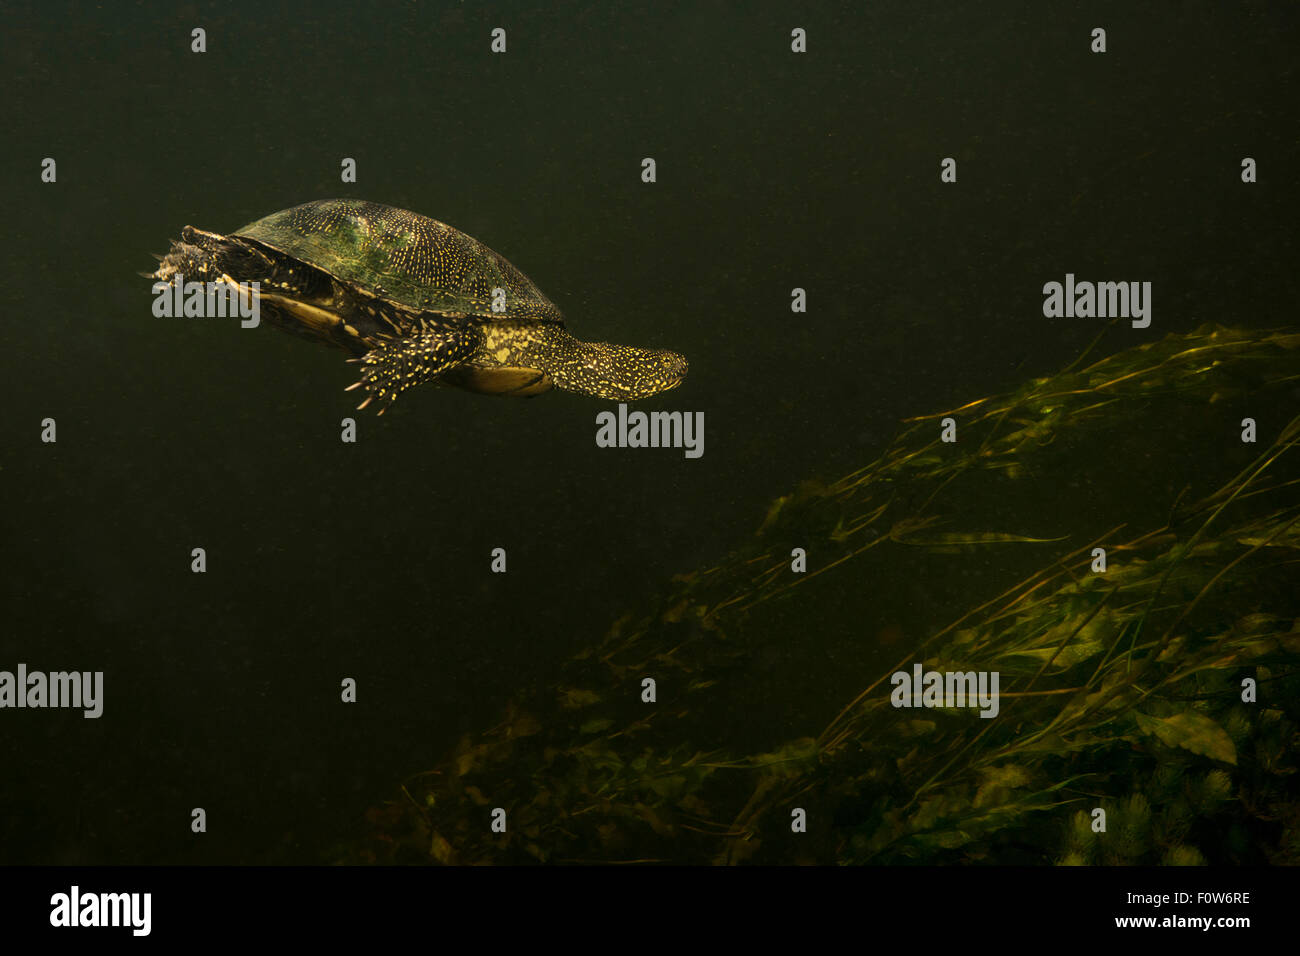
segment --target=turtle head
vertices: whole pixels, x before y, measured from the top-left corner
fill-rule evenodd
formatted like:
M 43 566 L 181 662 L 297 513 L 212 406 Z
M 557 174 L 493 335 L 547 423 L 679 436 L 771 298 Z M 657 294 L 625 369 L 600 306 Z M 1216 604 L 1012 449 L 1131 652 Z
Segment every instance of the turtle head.
M 189 279 L 204 281 L 217 281 L 224 272 L 241 279 L 251 274 L 256 277 L 260 267 L 263 272 L 267 264 L 265 256 L 248 242 L 199 229 L 192 226 L 187 226 L 182 230 L 181 239 L 172 241 L 170 253 L 162 258 L 156 271 L 148 277 L 169 280 L 178 273 Z
M 563 369 L 550 370 L 557 387 L 581 392 L 612 400 L 633 400 L 647 397 L 677 387 L 686 377 L 688 365 L 684 357 L 671 351 L 598 343 L 579 343 L 572 361 L 566 363 Z

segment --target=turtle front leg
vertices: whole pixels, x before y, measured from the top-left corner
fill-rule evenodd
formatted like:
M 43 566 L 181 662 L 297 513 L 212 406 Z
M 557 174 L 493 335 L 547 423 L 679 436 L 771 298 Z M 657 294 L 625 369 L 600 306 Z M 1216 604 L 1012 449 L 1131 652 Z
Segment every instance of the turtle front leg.
M 482 332 L 473 328 L 441 328 L 423 330 L 408 337 L 386 339 L 356 361 L 362 365 L 361 379 L 346 390 L 364 387 L 369 394 L 358 408 L 363 409 L 376 399 L 383 403 L 380 414 L 404 391 L 410 387 L 431 382 L 472 356 L 481 344 Z

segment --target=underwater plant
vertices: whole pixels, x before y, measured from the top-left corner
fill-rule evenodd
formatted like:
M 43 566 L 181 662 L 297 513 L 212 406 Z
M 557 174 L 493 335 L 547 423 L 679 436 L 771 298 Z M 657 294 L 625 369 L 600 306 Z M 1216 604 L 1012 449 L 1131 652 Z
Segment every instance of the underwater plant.
M 338 855 L 353 862 L 1004 863 L 1104 865 L 1300 862 L 1295 750 L 1300 719 L 1300 466 L 1300 415 L 1283 417 L 1300 381 L 1300 335 L 1206 326 L 1033 380 L 1011 392 L 908 420 L 878 458 L 835 481 L 810 480 L 772 503 L 758 529 L 718 564 L 675 577 L 649 606 L 623 614 L 600 640 L 564 664 L 555 685 L 521 693 L 496 726 L 467 737 L 436 767 L 407 779 L 393 799 L 371 810 L 367 837 Z M 900 709 L 890 699 L 890 676 L 919 664 L 927 670 L 1000 674 L 997 717 L 985 719 L 969 708 Z M 1265 412 L 1258 444 L 1238 440 L 1241 419 Z M 655 677 L 658 699 L 642 702 L 640 681 Z M 507 811 L 505 833 L 487 826 L 493 808 Z M 947 418 L 961 429 L 956 444 L 939 438 Z M 807 571 L 790 569 L 794 547 L 808 554 Z

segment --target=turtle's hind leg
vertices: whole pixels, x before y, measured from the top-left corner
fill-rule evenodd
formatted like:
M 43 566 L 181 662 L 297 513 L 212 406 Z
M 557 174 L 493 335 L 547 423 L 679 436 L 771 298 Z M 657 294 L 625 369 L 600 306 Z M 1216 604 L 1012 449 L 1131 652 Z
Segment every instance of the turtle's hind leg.
M 427 327 L 410 336 L 384 339 L 356 362 L 362 365 L 361 379 L 347 390 L 364 387 L 369 394 L 358 408 L 363 409 L 377 398 L 382 404 L 380 415 L 407 388 L 431 382 L 469 358 L 481 345 L 482 333 L 474 328 Z

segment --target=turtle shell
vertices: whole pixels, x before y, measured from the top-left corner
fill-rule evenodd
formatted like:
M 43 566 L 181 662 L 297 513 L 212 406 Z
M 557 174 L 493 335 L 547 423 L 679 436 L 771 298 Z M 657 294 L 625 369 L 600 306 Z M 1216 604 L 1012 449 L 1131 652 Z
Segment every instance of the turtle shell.
M 476 316 L 488 320 L 505 320 L 564 323 L 562 313 L 529 279 L 506 259 L 473 238 L 444 223 L 401 209 L 357 199 L 319 200 L 276 212 L 241 228 L 234 234 L 257 242 L 326 273 L 360 291 L 415 310 Z M 501 287 L 506 292 L 503 312 L 492 311 L 492 289 Z

